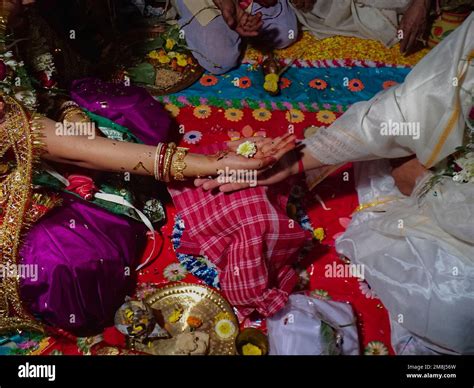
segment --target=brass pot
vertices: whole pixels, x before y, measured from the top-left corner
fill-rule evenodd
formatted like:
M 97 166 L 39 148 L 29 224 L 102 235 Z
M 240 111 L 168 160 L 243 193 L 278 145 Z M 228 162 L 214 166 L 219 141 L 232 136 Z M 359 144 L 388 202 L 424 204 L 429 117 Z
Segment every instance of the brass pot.
M 240 355 L 244 355 L 242 350 L 243 346 L 249 343 L 257 347 L 262 351 L 262 355 L 268 355 L 269 349 L 269 344 L 267 336 L 261 331 L 255 328 L 245 328 L 237 336 L 235 341 L 237 353 Z

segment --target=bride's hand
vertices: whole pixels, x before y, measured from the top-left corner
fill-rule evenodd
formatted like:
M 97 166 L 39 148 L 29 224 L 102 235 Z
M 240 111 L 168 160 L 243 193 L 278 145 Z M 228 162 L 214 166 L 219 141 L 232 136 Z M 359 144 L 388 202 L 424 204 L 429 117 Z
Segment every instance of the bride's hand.
M 221 175 L 234 172 L 256 171 L 260 173 L 271 167 L 275 164 L 286 154 L 290 151 L 295 148 L 295 143 L 296 137 L 290 133 L 273 139 L 271 138 L 257 137 L 228 142 L 228 149 L 215 156 L 219 179 L 195 179 L 195 186 L 203 186 L 204 189 L 210 190 L 230 182 Z M 248 158 L 238 155 L 237 152 L 239 145 L 247 141 L 253 141 L 257 147 L 257 151 L 253 158 Z M 242 188 L 248 187 L 248 183 L 242 182 Z M 239 182 L 233 182 L 232 185 L 239 185 Z

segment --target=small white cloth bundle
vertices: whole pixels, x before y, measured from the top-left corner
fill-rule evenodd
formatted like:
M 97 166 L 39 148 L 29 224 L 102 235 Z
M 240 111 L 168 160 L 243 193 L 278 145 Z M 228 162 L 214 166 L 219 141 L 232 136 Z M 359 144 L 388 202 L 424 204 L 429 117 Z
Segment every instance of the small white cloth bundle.
M 270 349 L 269 355 L 360 355 L 360 348 L 355 315 L 350 304 L 332 301 L 321 300 L 298 294 L 290 295 L 289 300 L 285 308 L 267 320 L 267 324 Z

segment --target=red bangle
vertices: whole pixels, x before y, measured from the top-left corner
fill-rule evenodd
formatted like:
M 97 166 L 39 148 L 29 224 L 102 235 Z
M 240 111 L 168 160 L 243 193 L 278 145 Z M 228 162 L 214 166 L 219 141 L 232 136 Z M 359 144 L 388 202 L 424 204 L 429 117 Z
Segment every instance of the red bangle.
M 158 167 L 159 175 L 159 179 L 160 181 L 164 180 L 164 162 L 163 164 L 165 154 L 168 147 L 168 143 L 164 143 L 160 151 Z
M 302 158 L 301 157 L 298 161 L 298 174 L 300 174 L 304 173 L 304 166 Z

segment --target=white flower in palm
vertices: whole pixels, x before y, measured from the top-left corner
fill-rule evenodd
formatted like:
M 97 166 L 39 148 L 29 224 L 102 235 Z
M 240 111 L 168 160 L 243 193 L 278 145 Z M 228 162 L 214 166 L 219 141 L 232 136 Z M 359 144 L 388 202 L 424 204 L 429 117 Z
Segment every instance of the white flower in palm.
M 255 143 L 251 141 L 245 141 L 238 146 L 236 154 L 249 158 L 252 158 L 256 153 L 257 152 L 257 148 Z

